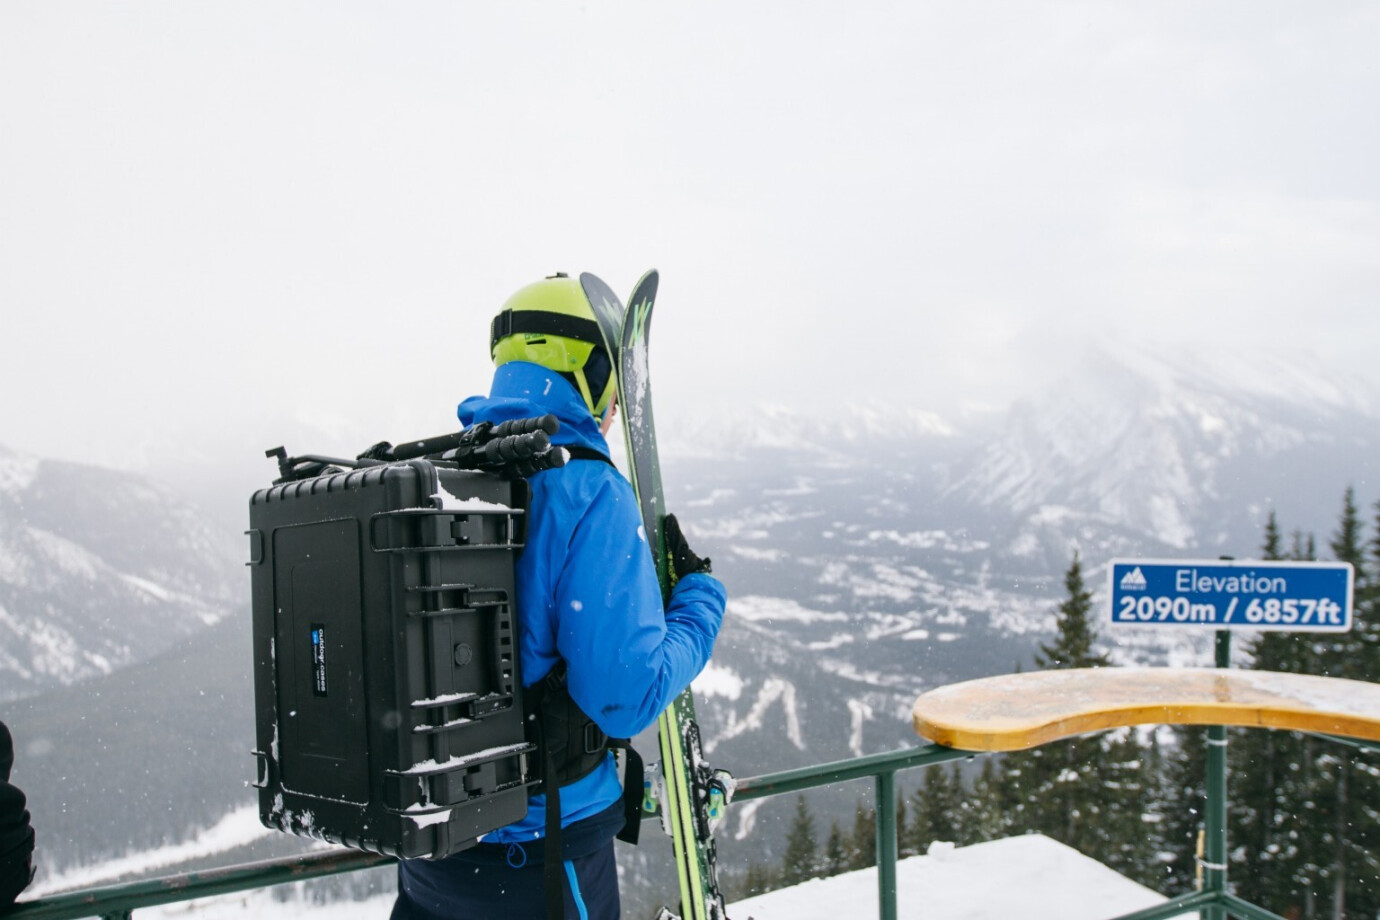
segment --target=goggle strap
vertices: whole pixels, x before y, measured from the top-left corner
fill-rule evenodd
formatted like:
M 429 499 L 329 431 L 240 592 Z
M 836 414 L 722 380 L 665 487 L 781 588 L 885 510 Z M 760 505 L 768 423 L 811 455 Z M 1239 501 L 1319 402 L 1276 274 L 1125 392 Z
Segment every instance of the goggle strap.
M 501 311 L 491 323 L 491 353 L 501 340 L 516 334 L 534 334 L 566 337 L 598 346 L 603 344 L 603 336 L 597 323 L 593 320 L 551 312 L 532 310 L 514 311 L 510 309 Z

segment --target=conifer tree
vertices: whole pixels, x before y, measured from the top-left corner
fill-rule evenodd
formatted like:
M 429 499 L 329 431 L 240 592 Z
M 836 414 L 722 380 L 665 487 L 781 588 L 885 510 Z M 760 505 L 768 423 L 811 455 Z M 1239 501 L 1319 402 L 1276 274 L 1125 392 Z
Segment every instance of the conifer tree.
M 1148 749 L 1135 730 L 1125 730 L 1101 737 L 1104 754 L 1103 773 L 1100 777 L 1100 810 L 1095 814 L 1092 830 L 1098 841 L 1098 858 L 1105 864 L 1144 885 L 1159 881 L 1153 867 L 1156 851 L 1150 841 L 1149 826 L 1155 819 L 1152 809 L 1159 796 L 1158 779 L 1149 762 Z
M 898 858 L 904 858 L 904 856 L 909 854 L 902 854 L 900 851 L 901 844 L 908 818 L 908 811 L 906 803 L 906 796 L 898 786 L 896 798 L 896 820 L 894 826 L 897 830 L 898 840 Z
M 959 846 L 966 846 L 979 842 L 983 839 L 979 834 L 977 817 L 980 810 L 973 801 L 973 797 L 968 789 L 960 764 L 954 761 L 950 766 L 949 789 L 953 830 L 953 842 Z
M 1331 915 L 1337 918 L 1354 915 L 1374 917 L 1380 901 L 1375 895 L 1376 855 L 1370 845 L 1380 838 L 1380 781 L 1376 775 L 1374 758 L 1345 745 L 1327 744 L 1319 748 L 1316 762 L 1318 786 L 1314 794 L 1322 839 L 1332 855 L 1323 874 L 1327 881 Z M 1376 625 L 1371 621 L 1371 584 L 1367 574 L 1363 528 L 1352 487 L 1345 491 L 1341 520 L 1328 546 L 1337 561 L 1351 564 L 1354 571 L 1353 629 L 1349 633 L 1323 635 L 1330 642 L 1320 643 L 1327 673 L 1353 679 L 1368 679 L 1377 654 Z
M 907 824 L 899 826 L 899 849 L 908 856 L 925 854 L 929 842 L 927 838 L 929 833 L 923 786 L 916 789 L 910 798 L 909 819 Z
M 1228 755 L 1233 806 L 1229 811 L 1229 838 L 1233 854 L 1229 877 L 1241 897 L 1259 904 L 1282 904 L 1294 901 L 1295 879 L 1301 868 L 1289 799 L 1299 793 L 1284 765 L 1299 762 L 1305 755 L 1302 737 L 1296 734 L 1255 730 L 1236 730 L 1229 733 Z M 1312 652 L 1306 634 L 1272 631 L 1259 633 L 1246 646 L 1253 668 L 1273 671 L 1304 672 Z M 1282 540 L 1275 512 L 1271 510 L 1264 529 L 1260 555 L 1267 561 L 1282 560 Z M 1295 531 L 1294 549 L 1302 548 L 1302 537 Z
M 803 796 L 798 796 L 795 816 L 788 837 L 782 865 L 781 879 L 783 887 L 791 887 L 816 876 L 818 869 L 818 848 L 814 820 Z
M 1357 751 L 1349 748 L 1344 752 L 1352 759 L 1355 781 L 1352 794 L 1353 810 L 1356 817 L 1350 829 L 1353 836 L 1347 871 L 1351 886 L 1347 896 L 1348 911 L 1358 916 L 1373 917 L 1380 916 L 1380 756 L 1371 751 Z M 1374 535 L 1366 544 L 1355 592 L 1354 625 L 1358 648 L 1352 674 L 1357 680 L 1380 681 L 1380 501 L 1375 504 Z
M 956 830 L 957 842 L 964 846 L 1000 838 L 1006 836 L 1008 827 L 1003 809 L 1004 792 L 1000 787 L 1002 774 L 998 755 L 983 757 L 980 772 L 973 782 L 970 790 L 963 793 L 958 811 L 959 818 Z M 960 790 L 964 789 L 962 775 L 956 775 L 956 781 Z
M 829 834 L 826 843 L 822 871 L 824 878 L 837 875 L 850 869 L 849 847 L 844 835 L 837 821 L 832 821 Z
M 1083 580 L 1079 554 L 1075 551 L 1070 568 L 1065 572 L 1064 582 L 1068 597 L 1058 607 L 1055 641 L 1050 644 L 1041 643 L 1035 658 L 1036 666 L 1041 669 L 1057 669 L 1105 667 L 1111 664 L 1106 654 L 1093 650 L 1097 638 L 1091 619 L 1092 597 Z
M 1197 848 L 1203 825 L 1206 799 L 1207 747 L 1206 731 L 1192 726 L 1181 726 L 1172 729 L 1174 743 L 1164 770 L 1166 780 L 1163 788 L 1164 818 L 1161 823 L 1160 846 L 1165 854 L 1163 882 L 1157 888 L 1166 894 L 1177 895 L 1193 890 L 1198 876 Z
M 749 864 L 745 880 L 743 885 L 744 897 L 750 897 L 773 890 L 777 887 L 769 867 L 753 862 Z
M 860 798 L 855 807 L 855 818 L 851 837 L 849 867 L 853 869 L 867 868 L 876 865 L 876 814 L 874 809 L 867 807 Z
M 955 822 L 958 797 L 953 791 L 949 775 L 942 765 L 932 765 L 924 770 L 922 785 L 912 797 L 912 822 L 906 837 L 908 847 L 922 855 L 927 852 L 930 844 L 936 841 L 956 841 L 957 829 Z
M 1105 792 L 1100 788 L 1105 759 L 1101 741 L 1097 738 L 1064 741 L 1009 755 L 1020 775 L 1020 795 L 1027 823 L 1025 829 L 1037 831 L 1090 854 L 1096 849 L 1095 832 L 1096 816 L 1104 806 Z M 1055 640 L 1048 644 L 1041 643 L 1034 661 L 1041 669 L 1064 669 L 1102 667 L 1110 665 L 1107 655 L 1094 649 L 1097 638 L 1091 619 L 1091 594 L 1083 581 L 1080 556 L 1076 551 L 1064 579 L 1067 596 L 1058 609 Z
M 1234 803 L 1232 835 L 1234 857 L 1232 883 L 1242 897 L 1301 918 L 1375 916 L 1380 907 L 1375 881 L 1380 872 L 1376 846 L 1380 843 L 1380 774 L 1374 755 L 1298 733 L 1251 731 L 1234 740 L 1231 748 Z M 1350 634 L 1269 633 L 1251 646 L 1254 667 L 1369 679 L 1379 649 L 1371 563 L 1363 536 L 1353 488 L 1345 492 L 1340 522 L 1327 547 L 1335 559 L 1352 563 L 1356 576 L 1354 628 Z M 1316 557 L 1315 540 L 1295 530 L 1287 557 L 1308 562 Z M 1267 524 L 1263 552 L 1277 549 L 1278 529 Z

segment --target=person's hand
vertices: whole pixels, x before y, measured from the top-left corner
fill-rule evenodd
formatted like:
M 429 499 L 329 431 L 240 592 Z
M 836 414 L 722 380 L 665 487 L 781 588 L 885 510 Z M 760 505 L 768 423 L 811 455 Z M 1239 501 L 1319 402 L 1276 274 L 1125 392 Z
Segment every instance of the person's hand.
M 663 531 L 668 553 L 678 581 L 691 573 L 711 573 L 711 559 L 699 557 L 689 547 L 677 519 L 674 514 L 668 514 L 664 520 Z

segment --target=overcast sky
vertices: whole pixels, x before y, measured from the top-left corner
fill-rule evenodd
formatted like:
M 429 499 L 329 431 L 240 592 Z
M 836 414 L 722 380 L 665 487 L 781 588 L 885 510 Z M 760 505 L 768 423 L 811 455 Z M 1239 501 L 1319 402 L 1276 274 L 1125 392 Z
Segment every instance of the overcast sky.
M 152 445 L 181 452 L 294 441 L 290 420 L 311 417 L 400 439 L 449 429 L 457 399 L 488 387 L 487 322 L 510 291 L 553 271 L 595 271 L 623 294 L 648 266 L 663 271 L 653 350 L 658 412 L 724 412 L 741 401 L 813 406 L 863 400 L 955 411 L 965 402 L 1000 404 L 1062 364 L 1090 331 L 1132 347 L 1143 341 L 1304 355 L 1375 379 L 1380 312 L 1380 3 L 881 3 L 229 2 L 0 2 L 0 445 L 130 466 Z

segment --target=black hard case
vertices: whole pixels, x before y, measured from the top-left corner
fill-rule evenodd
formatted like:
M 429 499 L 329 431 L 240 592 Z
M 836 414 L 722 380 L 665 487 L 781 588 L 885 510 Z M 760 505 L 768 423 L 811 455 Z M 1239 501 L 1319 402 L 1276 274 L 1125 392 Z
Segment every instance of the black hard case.
M 535 765 L 534 746 L 524 738 L 514 604 L 514 561 L 525 535 L 526 482 L 416 460 L 283 484 L 257 492 L 249 502 L 260 818 L 267 827 L 400 857 L 442 856 L 467 848 L 480 835 L 524 817 Z

